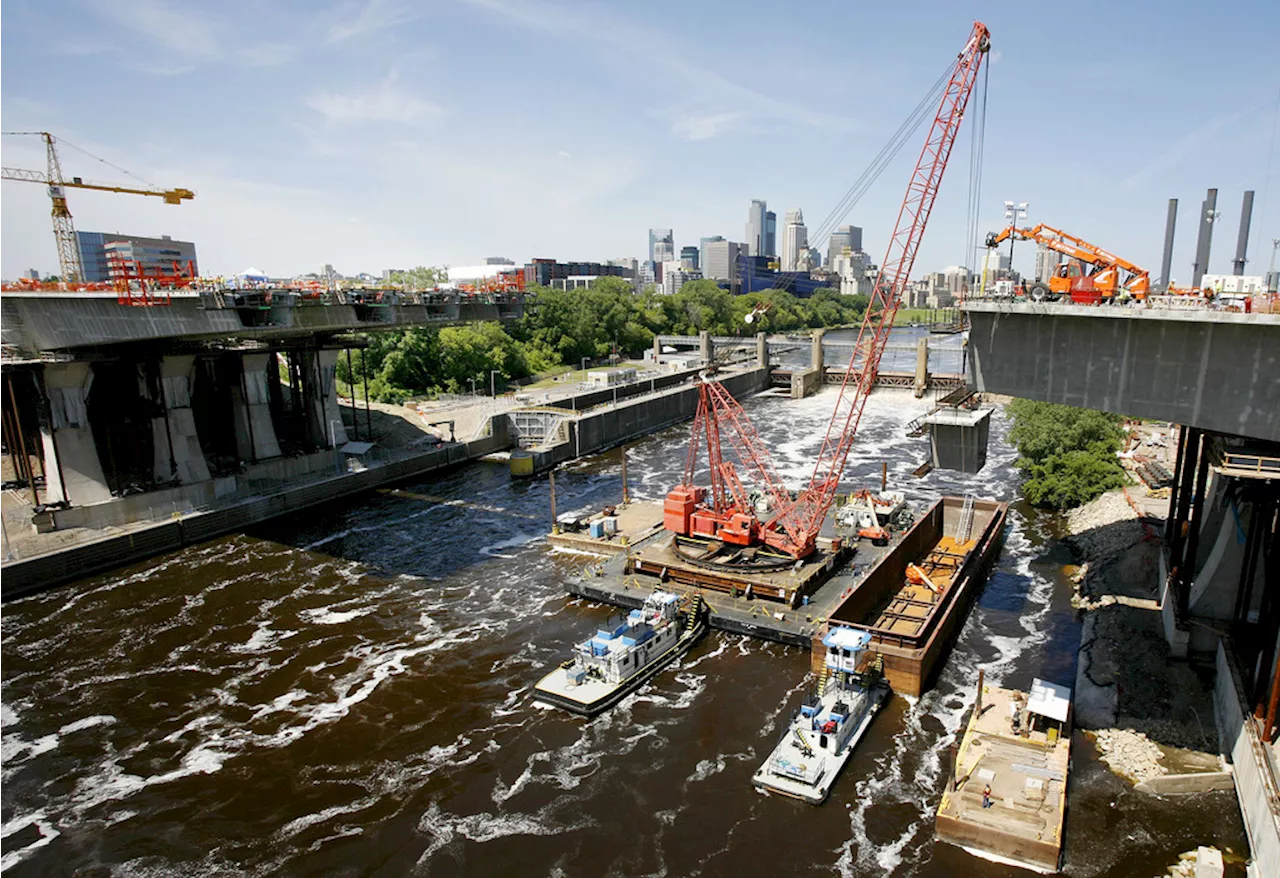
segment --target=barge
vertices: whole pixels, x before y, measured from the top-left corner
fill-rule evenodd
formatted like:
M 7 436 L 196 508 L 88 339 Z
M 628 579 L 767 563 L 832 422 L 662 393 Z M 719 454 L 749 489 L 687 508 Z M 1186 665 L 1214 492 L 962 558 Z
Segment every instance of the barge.
M 946 655 L 1001 547 L 1007 510 L 1007 503 L 949 496 L 941 499 L 922 515 L 866 577 L 832 609 L 827 622 L 815 631 L 811 644 L 813 673 L 821 674 L 825 665 L 826 637 L 841 627 L 870 634 L 870 650 L 881 658 L 885 676 L 896 693 L 918 697 L 927 687 Z
M 983 685 L 980 675 L 977 698 L 935 818 L 937 840 L 959 846 L 975 856 L 1044 873 L 1058 872 L 1062 857 L 1067 783 L 1070 764 L 1070 688 L 1036 679 L 1029 693 Z

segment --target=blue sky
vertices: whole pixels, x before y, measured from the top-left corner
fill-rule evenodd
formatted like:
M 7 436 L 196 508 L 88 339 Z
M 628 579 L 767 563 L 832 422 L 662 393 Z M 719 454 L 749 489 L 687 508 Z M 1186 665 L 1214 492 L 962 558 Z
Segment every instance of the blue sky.
M 714 234 L 741 241 L 750 198 L 765 198 L 777 213 L 801 206 L 811 226 L 827 214 L 948 64 L 979 17 L 992 31 L 981 230 L 999 229 L 1004 199 L 1029 200 L 1032 223 L 1047 221 L 1158 272 L 1167 198 L 1181 199 L 1173 277 L 1189 282 L 1197 212 L 1207 186 L 1221 190 L 1211 271 L 1230 271 L 1243 189 L 1257 189 L 1250 271 L 1264 271 L 1280 226 L 1280 162 L 1273 133 L 1280 90 L 1280 4 L 1274 2 L 1045 4 L 688 2 L 597 0 L 506 0 L 186 3 L 175 0 L 7 0 L 0 23 L 0 122 L 4 130 L 48 130 L 159 185 L 192 187 L 198 198 L 177 208 L 146 198 L 73 191 L 69 197 L 78 229 L 169 235 L 195 241 L 205 273 L 231 273 L 252 265 L 275 275 L 314 271 L 327 261 L 345 273 L 422 264 L 472 264 L 490 256 L 602 259 L 645 254 L 648 227 L 674 227 L 677 246 Z M 45 193 L 39 185 L 3 183 L 0 274 L 57 268 Z M 972 106 L 916 264 L 915 275 L 963 261 Z M 880 261 L 924 131 L 920 131 L 846 221 L 864 226 L 864 246 Z M 43 169 L 43 154 L 34 138 L 3 137 L 3 165 Z M 65 174 L 116 181 L 122 174 L 67 146 L 61 154 Z M 1029 271 L 1034 247 L 1022 245 L 1015 262 Z

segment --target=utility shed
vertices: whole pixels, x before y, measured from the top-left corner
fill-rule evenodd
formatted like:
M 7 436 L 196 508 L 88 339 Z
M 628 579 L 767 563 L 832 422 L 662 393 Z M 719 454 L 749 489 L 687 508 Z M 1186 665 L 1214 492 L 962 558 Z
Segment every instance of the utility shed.
M 953 470 L 968 473 L 978 473 L 986 463 L 990 416 L 993 409 L 940 408 L 924 417 L 920 423 L 929 430 L 933 468 Z

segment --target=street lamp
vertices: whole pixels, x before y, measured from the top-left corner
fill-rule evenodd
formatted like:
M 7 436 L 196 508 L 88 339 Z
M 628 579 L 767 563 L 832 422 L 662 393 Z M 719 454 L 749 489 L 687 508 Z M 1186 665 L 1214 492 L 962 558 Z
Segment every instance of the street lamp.
M 475 379 L 470 377 L 469 381 L 471 386 L 471 395 L 474 396 L 475 394 Z
M 1004 201 L 1005 213 L 1005 217 L 1015 229 L 1014 233 L 1010 235 L 1010 261 L 1009 270 L 1011 274 L 1013 270 L 1013 253 L 1014 243 L 1017 237 L 1016 228 L 1019 221 L 1026 221 L 1028 204 L 1029 203 L 1025 202 L 1016 203 L 1012 201 Z
M 491 397 L 496 397 L 495 382 L 495 377 L 497 374 L 501 374 L 501 370 L 490 370 Z
M 584 374 L 583 379 L 584 385 L 587 381 L 587 365 L 588 357 L 582 357 L 581 360 L 581 364 L 582 370 Z

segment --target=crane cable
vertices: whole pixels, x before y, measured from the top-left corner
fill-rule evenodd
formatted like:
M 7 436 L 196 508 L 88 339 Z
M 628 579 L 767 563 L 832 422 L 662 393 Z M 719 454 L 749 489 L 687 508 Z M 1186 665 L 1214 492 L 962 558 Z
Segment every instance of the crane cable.
M 152 189 L 160 191 L 161 187 L 131 172 L 124 168 L 98 156 L 59 136 L 53 138 L 56 143 L 63 146 L 67 146 L 141 183 Z M 18 136 L 44 136 L 45 132 L 5 131 L 0 134 Z
M 984 66 L 978 117 L 971 126 L 971 138 L 966 238 L 964 259 L 959 263 L 968 271 L 971 259 L 975 259 L 981 234 L 980 227 L 982 174 L 984 161 L 985 141 L 985 131 L 990 63 Z
M 846 192 L 827 216 L 816 228 L 813 242 L 819 242 L 829 237 L 857 204 L 892 160 L 912 137 L 925 119 L 948 81 L 956 65 L 952 62 L 877 154 L 855 182 Z

